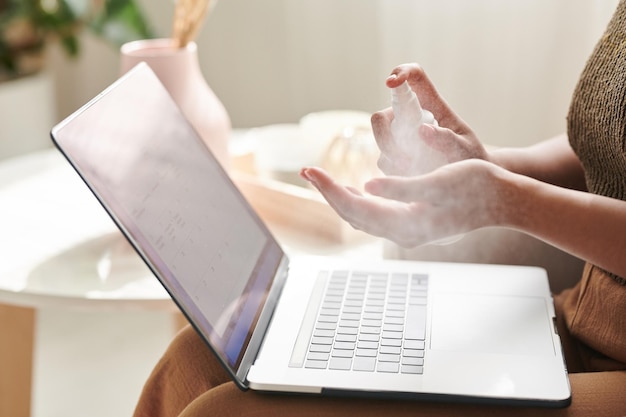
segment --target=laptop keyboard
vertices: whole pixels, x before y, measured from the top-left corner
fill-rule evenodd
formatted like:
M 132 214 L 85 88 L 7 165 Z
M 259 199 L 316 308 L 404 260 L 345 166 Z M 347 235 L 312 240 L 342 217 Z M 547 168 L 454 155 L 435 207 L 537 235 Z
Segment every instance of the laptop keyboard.
M 375 372 L 422 374 L 424 366 L 427 288 L 428 278 L 425 274 L 394 273 L 390 274 L 347 271 L 332 271 L 329 276 L 324 295 L 323 294 L 304 363 L 305 368 Z

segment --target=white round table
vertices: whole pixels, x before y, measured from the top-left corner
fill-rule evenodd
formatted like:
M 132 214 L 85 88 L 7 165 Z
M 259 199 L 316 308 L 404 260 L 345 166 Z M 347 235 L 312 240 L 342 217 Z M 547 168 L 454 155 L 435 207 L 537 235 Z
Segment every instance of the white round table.
M 115 311 L 136 309 L 170 311 L 179 318 L 177 327 L 185 322 L 167 293 L 149 269 L 132 249 L 98 202 L 62 155 L 54 148 L 3 161 L 0 165 L 0 310 L 0 327 L 3 331 L 0 346 L 0 415 L 30 415 L 35 310 L 49 307 L 92 311 L 100 309 Z M 293 256 L 299 252 L 348 256 L 382 256 L 382 247 L 379 241 L 367 241 L 348 244 L 319 239 L 279 225 L 271 225 L 272 230 L 288 253 Z
M 55 149 L 8 160 L 0 165 L 0 230 L 3 236 L 0 240 L 0 255 L 3 260 L 0 264 L 0 302 L 29 307 L 62 306 L 66 308 L 99 308 L 130 309 L 135 308 L 176 309 L 170 297 L 126 241 L 103 209 L 71 167 Z

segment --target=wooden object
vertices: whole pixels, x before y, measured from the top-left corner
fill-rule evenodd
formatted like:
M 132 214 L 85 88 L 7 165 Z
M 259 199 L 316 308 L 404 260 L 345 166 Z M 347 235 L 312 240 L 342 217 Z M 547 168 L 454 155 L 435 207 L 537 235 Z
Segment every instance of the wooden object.
M 0 416 L 25 417 L 29 416 L 31 411 L 31 395 L 35 316 L 35 310 L 30 308 L 11 306 L 0 304 L 0 330 L 3 334 L 0 338 Z

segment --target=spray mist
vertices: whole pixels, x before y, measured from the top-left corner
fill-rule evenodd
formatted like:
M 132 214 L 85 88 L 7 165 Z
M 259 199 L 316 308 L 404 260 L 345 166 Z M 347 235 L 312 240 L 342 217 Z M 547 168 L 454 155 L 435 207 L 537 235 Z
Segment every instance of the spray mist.
M 425 174 L 447 163 L 444 155 L 426 144 L 419 135 L 418 130 L 421 125 L 425 123 L 437 126 L 438 124 L 432 113 L 422 108 L 416 95 L 406 81 L 398 87 L 392 89 L 392 98 L 391 102 L 394 118 L 391 123 L 391 132 L 396 145 L 410 161 L 408 168 L 404 175 L 408 176 Z

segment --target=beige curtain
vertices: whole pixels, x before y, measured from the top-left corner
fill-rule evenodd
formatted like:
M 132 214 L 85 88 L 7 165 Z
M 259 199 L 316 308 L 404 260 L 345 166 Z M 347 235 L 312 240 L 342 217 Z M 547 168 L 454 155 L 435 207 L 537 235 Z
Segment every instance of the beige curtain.
M 234 120 L 242 125 L 252 125 L 280 120 L 292 120 L 310 111 L 331 108 L 353 108 L 370 112 L 388 104 L 388 93 L 383 86 L 383 79 L 397 63 L 417 61 L 424 65 L 452 106 L 478 131 L 485 141 L 498 145 L 531 143 L 562 131 L 571 92 L 587 57 L 611 15 L 618 0 L 318 0 L 250 1 L 220 0 L 202 39 L 207 59 L 206 68 L 218 81 L 227 83 L 220 94 L 230 105 Z M 237 76 L 229 75 L 234 67 Z
M 236 128 L 294 121 L 309 112 L 327 109 L 355 109 L 370 112 L 387 105 L 390 99 L 382 81 L 397 63 L 417 61 L 425 67 L 449 102 L 477 131 L 486 142 L 498 145 L 528 144 L 563 131 L 566 113 L 572 89 L 586 59 L 609 19 L 618 0 L 235 0 L 219 0 L 198 39 L 202 67 L 207 79 L 226 106 Z M 88 39 L 80 62 L 70 63 L 56 58 L 60 114 L 67 114 L 105 86 L 117 75 L 117 55 L 99 42 Z M 169 36 L 173 0 L 139 0 L 162 36 Z

